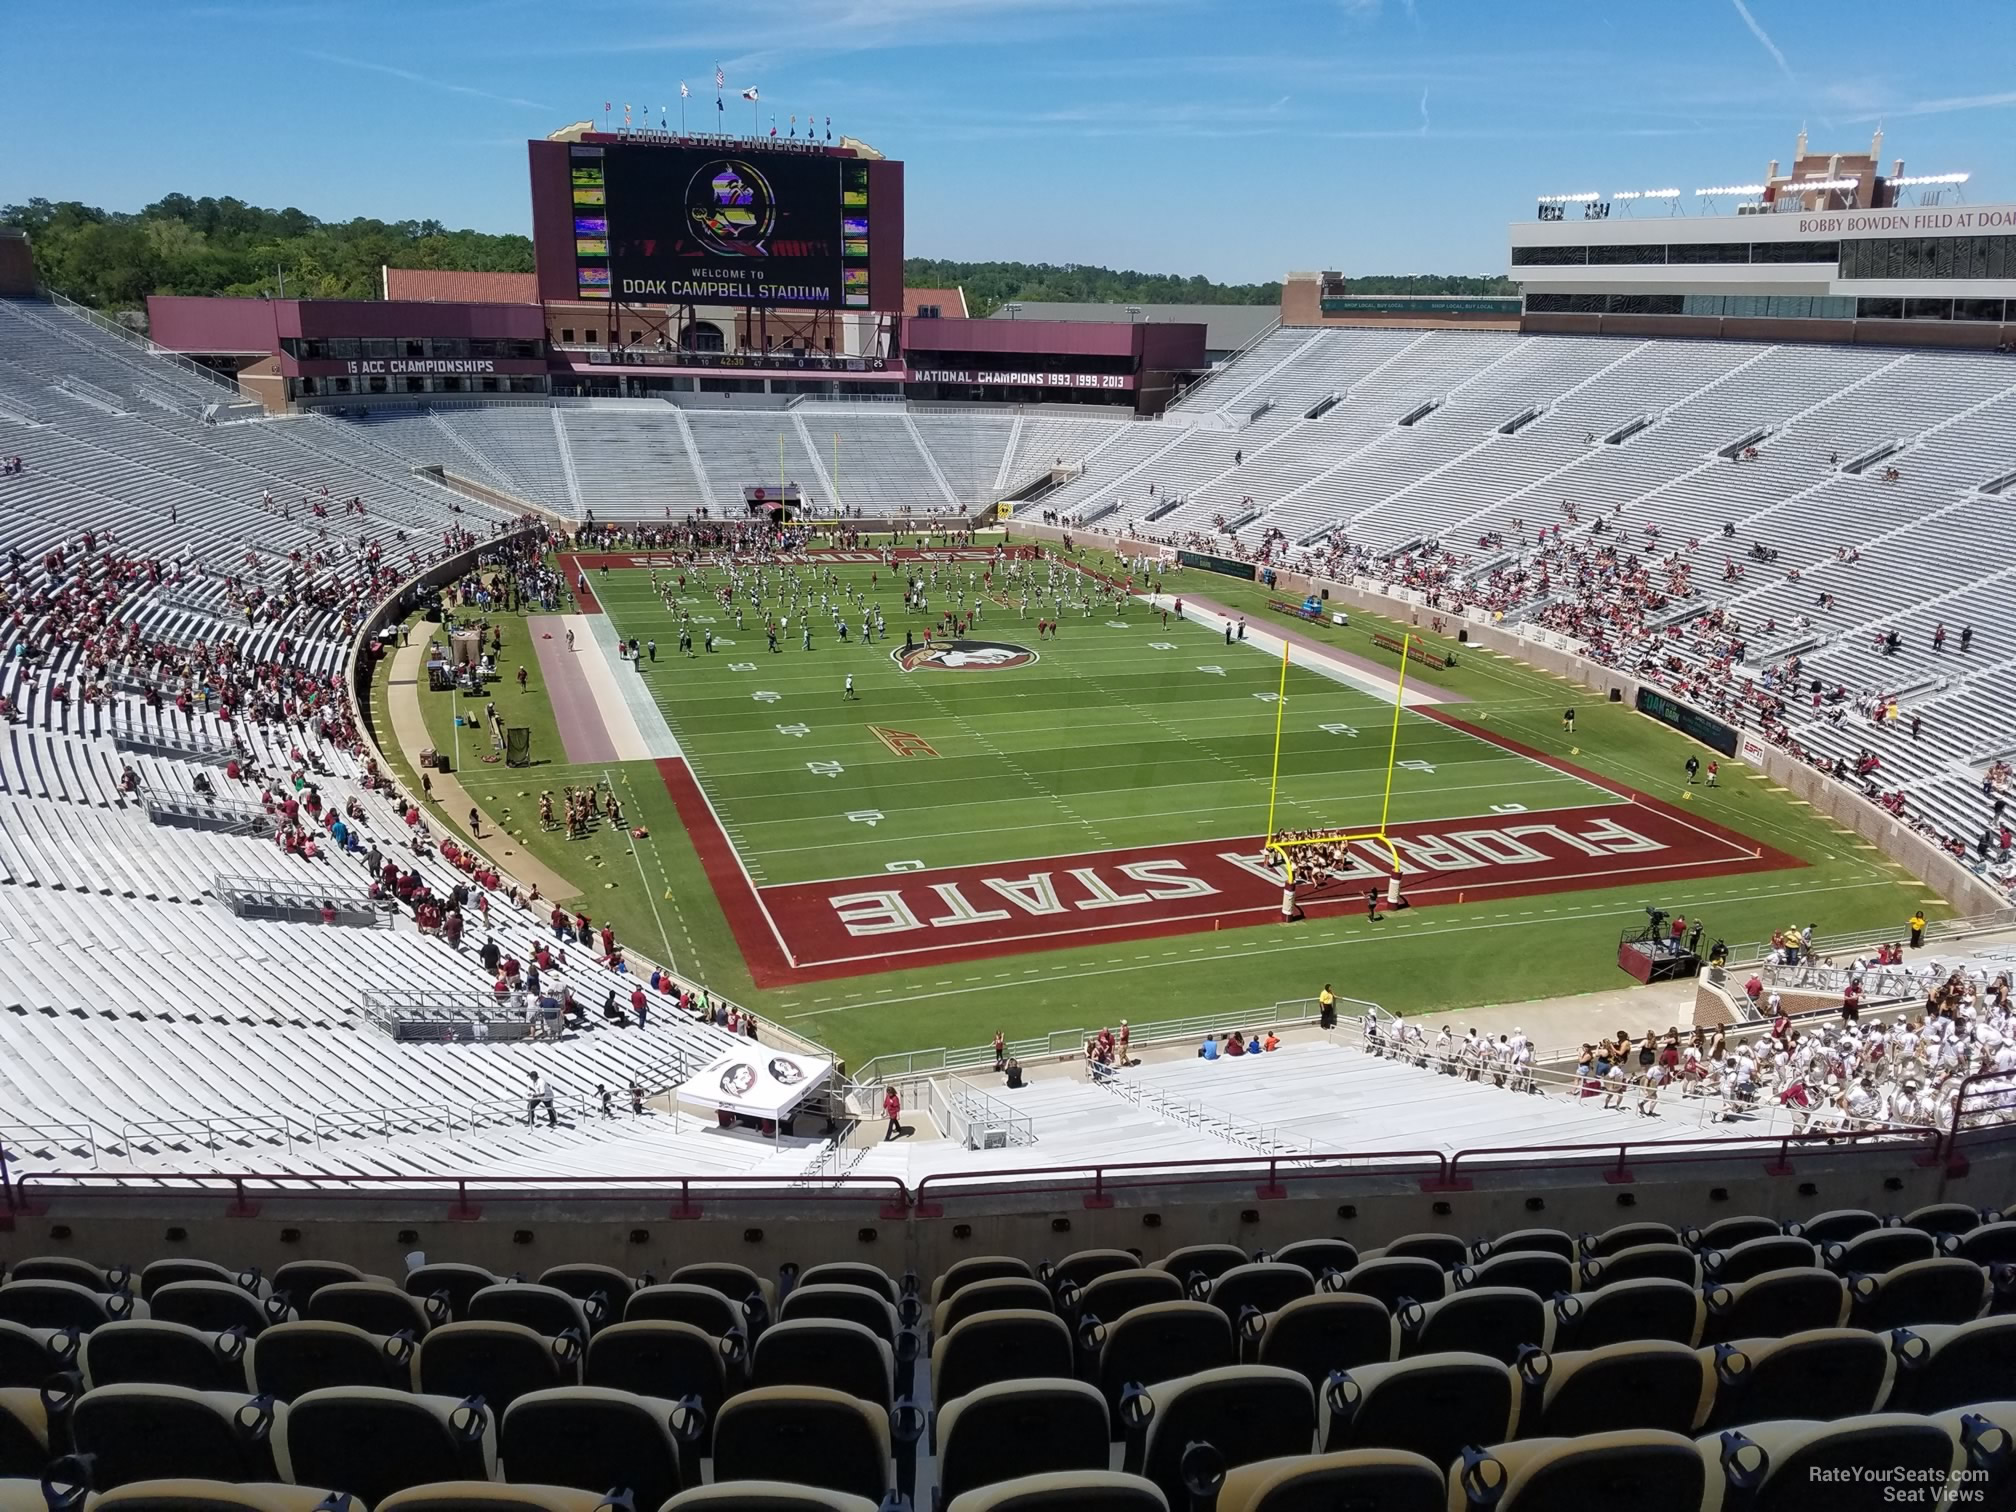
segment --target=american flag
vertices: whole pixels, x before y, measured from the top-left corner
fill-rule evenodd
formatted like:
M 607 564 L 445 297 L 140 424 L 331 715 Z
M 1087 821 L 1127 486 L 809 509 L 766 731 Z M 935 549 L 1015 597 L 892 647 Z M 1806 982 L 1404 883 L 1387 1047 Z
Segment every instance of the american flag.
M 681 80 L 679 90 L 680 96 L 683 100 L 690 97 L 690 90 L 686 82 Z
M 717 92 L 725 87 L 725 73 L 718 63 L 714 76 Z

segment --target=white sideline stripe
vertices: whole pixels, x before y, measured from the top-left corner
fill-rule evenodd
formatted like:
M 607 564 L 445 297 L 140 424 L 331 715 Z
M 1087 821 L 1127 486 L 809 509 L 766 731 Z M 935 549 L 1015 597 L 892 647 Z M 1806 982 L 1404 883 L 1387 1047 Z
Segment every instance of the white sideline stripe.
M 651 752 L 621 691 L 590 616 L 566 615 L 560 617 L 561 625 L 573 635 L 574 654 L 610 737 L 617 760 L 651 760 Z
M 1396 681 L 1362 671 L 1316 649 L 1284 642 L 1283 638 L 1250 621 L 1244 643 L 1235 640 L 1234 645 L 1263 651 L 1278 663 L 1286 643 L 1290 663 L 1370 695 L 1389 705 L 1395 701 Z M 1184 603 L 1183 618 L 1221 635 L 1228 624 L 1237 625 L 1236 618 L 1201 610 L 1191 603 Z M 1420 693 L 1417 688 L 1408 687 L 1400 698 L 1405 707 L 1439 706 L 1443 699 Z M 1181 594 L 1136 595 L 1136 599 L 1154 609 L 1173 606 Z

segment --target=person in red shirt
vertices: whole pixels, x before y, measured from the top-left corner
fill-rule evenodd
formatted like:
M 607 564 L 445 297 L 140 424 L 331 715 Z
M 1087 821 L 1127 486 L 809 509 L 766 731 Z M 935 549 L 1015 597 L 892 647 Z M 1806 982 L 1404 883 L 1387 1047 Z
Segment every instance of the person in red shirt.
M 615 942 L 613 927 L 605 922 L 600 931 L 600 937 L 603 955 L 605 959 L 613 955 Z
M 639 985 L 634 987 L 631 996 L 631 1005 L 637 1017 L 637 1024 L 640 1029 L 647 1027 L 648 1021 L 648 997 L 643 987 Z
M 882 1106 L 888 1122 L 884 1141 L 900 1137 L 903 1132 L 899 1120 L 902 1104 L 900 1096 L 893 1085 L 886 1090 Z

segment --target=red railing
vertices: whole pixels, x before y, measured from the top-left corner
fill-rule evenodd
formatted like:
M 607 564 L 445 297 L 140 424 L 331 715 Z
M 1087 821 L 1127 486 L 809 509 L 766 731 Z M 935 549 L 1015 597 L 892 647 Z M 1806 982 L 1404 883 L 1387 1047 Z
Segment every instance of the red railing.
M 1111 1208 L 1118 1196 L 1184 1188 L 1249 1184 L 1256 1200 L 1285 1199 L 1293 1187 L 1363 1178 L 1414 1178 L 1423 1192 L 1469 1192 L 1479 1178 L 1581 1169 L 1617 1185 L 1634 1182 L 1639 1167 L 1724 1163 L 1751 1155 L 1764 1156 L 1763 1173 L 1777 1178 L 1793 1175 L 1795 1158 L 1813 1154 L 1891 1154 L 1923 1167 L 1965 1168 L 1954 1142 L 2016 1137 L 2016 1124 L 1952 1132 L 1930 1128 L 1711 1137 L 1681 1141 L 1574 1143 L 1480 1148 L 1453 1152 L 1419 1150 L 1251 1155 L 1202 1160 L 1130 1161 L 928 1174 L 912 1188 L 893 1175 L 835 1177 L 718 1175 L 613 1177 L 423 1177 L 86 1171 L 17 1173 L 3 1192 L 7 1218 L 45 1213 L 56 1198 L 80 1195 L 135 1203 L 207 1195 L 227 1196 L 226 1215 L 255 1217 L 263 1200 L 443 1201 L 452 1219 L 476 1219 L 486 1203 L 522 1203 L 561 1197 L 571 1202 L 615 1205 L 670 1199 L 668 1217 L 685 1219 L 703 1216 L 703 1203 L 874 1204 L 881 1219 L 939 1218 L 947 1201 L 1077 1196 L 1088 1210 Z M 1991 1075 L 1969 1079 L 2016 1086 L 2016 1077 Z

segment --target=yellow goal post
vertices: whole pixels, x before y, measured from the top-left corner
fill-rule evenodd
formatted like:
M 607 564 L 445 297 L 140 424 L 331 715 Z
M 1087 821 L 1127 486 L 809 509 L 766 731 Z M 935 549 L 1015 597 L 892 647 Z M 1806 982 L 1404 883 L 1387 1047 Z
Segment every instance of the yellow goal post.
M 1280 758 L 1288 698 L 1287 684 L 1292 648 L 1284 634 L 1279 688 L 1275 697 L 1276 726 L 1263 854 L 1280 860 L 1286 884 L 1292 885 L 1295 879 L 1295 851 L 1312 847 L 1372 842 L 1384 849 L 1396 873 L 1401 867 L 1400 857 L 1387 832 L 1401 718 L 1404 702 L 1405 676 L 1412 633 L 1403 633 L 1380 815 L 1376 829 L 1324 828 L 1285 839 L 1276 827 L 1279 799 Z

